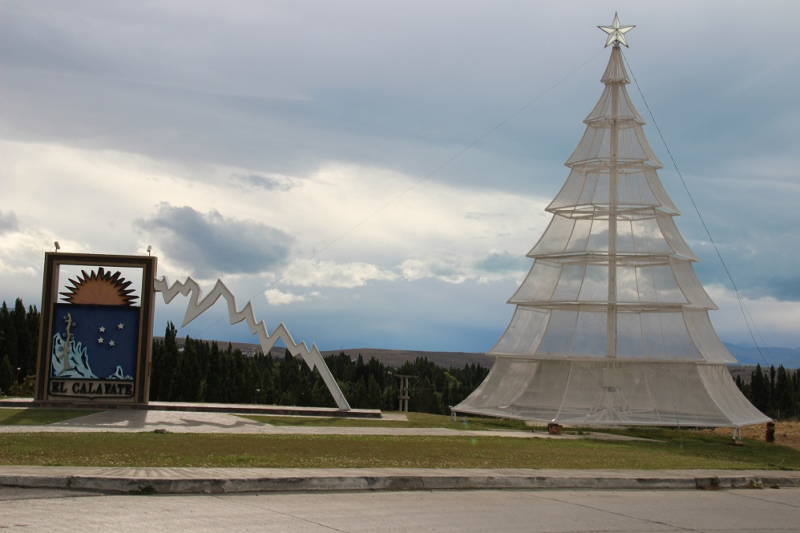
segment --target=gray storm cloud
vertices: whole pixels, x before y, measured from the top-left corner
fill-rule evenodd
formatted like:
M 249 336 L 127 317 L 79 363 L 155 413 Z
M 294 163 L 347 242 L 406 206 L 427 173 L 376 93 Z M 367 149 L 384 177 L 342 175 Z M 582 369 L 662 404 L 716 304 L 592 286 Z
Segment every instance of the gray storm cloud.
M 2 234 L 13 231 L 16 231 L 19 227 L 17 218 L 15 213 L 12 211 L 4 212 L 6 211 L 0 211 L 0 234 Z
M 287 191 L 292 189 L 295 185 L 288 179 L 281 179 L 253 174 L 244 175 L 240 174 L 232 174 L 230 178 L 234 184 L 248 188 L 263 189 L 269 191 Z
M 220 274 L 251 274 L 269 271 L 284 263 L 288 255 L 293 238 L 282 230 L 257 222 L 227 218 L 215 210 L 203 214 L 188 206 L 176 207 L 161 202 L 155 215 L 149 218 L 135 220 L 134 225 L 154 240 L 165 256 L 195 273 L 199 277 L 204 278 Z

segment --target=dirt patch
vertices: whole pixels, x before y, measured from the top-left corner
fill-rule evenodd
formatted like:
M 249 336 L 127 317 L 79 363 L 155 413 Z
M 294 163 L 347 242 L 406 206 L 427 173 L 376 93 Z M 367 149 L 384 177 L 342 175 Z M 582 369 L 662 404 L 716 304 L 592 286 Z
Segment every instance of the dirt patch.
M 777 421 L 775 424 L 775 443 L 781 445 L 791 447 L 800 451 L 800 421 Z M 744 439 L 753 439 L 765 441 L 766 424 L 761 425 L 754 425 L 741 428 L 741 434 Z M 732 429 L 728 428 L 716 428 L 714 432 L 721 435 L 732 436 Z

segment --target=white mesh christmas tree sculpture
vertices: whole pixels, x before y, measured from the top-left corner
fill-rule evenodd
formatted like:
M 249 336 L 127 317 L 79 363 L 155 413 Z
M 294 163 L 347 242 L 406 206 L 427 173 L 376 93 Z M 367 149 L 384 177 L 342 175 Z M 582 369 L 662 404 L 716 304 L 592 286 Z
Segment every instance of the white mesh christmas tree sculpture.
M 453 409 L 457 412 L 571 424 L 633 424 L 679 426 L 741 426 L 770 420 L 751 405 L 733 383 L 725 363 L 736 362 L 718 338 L 707 313 L 716 307 L 696 277 L 692 264 L 697 259 L 679 233 L 672 218 L 680 213 L 665 192 L 656 171 L 662 167 L 649 145 L 642 128 L 644 122 L 629 99 L 625 86 L 629 83 L 620 48 L 630 27 L 621 27 L 616 15 L 612 27 L 600 27 L 609 34 L 606 46 L 613 45 L 610 60 L 601 81 L 605 86 L 602 96 L 585 121 L 587 128 L 577 148 L 565 163 L 571 170 L 564 186 L 546 210 L 554 215 L 543 236 L 527 256 L 535 259 L 529 274 L 509 301 L 517 307 L 504 334 L 488 354 L 497 356 L 489 376 L 473 394 Z

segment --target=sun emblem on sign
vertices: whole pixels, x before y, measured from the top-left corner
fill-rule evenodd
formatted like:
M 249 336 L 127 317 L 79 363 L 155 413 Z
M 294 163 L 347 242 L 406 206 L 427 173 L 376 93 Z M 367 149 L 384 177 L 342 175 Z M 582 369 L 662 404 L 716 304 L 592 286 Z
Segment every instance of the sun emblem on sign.
M 103 267 L 99 267 L 96 273 L 93 269 L 89 274 L 85 271 L 75 279 L 69 279 L 70 285 L 66 286 L 67 291 L 60 293 L 70 304 L 86 304 L 132 306 L 138 297 L 131 294 L 135 290 L 127 288 L 133 283 L 120 276 L 120 272 L 113 273 L 105 271 Z

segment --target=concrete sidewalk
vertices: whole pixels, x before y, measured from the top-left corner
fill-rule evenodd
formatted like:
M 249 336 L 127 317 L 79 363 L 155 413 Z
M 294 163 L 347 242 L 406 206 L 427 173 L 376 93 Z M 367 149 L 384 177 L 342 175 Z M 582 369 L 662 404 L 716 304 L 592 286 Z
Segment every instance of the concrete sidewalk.
M 429 428 L 355 427 L 317 426 L 277 426 L 254 421 L 231 414 L 220 412 L 163 410 L 128 410 L 114 409 L 47 425 L 18 425 L 0 426 L 0 433 L 27 433 L 36 432 L 47 433 L 70 432 L 117 432 L 126 433 L 159 431 L 177 433 L 275 434 L 330 435 L 439 436 L 461 436 L 521 438 L 552 438 L 565 440 L 588 438 L 611 440 L 647 440 L 633 437 L 591 432 L 580 435 L 571 434 L 551 435 L 544 430 L 469 430 L 467 425 L 464 429 Z M 408 421 L 404 414 L 383 414 L 379 419 L 386 420 Z
M 216 412 L 161 411 L 154 410 L 138 411 L 109 410 L 59 422 L 41 426 L 23 425 L 0 426 L 0 433 L 63 432 L 119 432 L 124 433 L 162 431 L 176 433 L 274 434 L 333 434 L 356 435 L 430 435 L 447 436 L 480 434 L 527 438 L 534 436 L 545 437 L 546 433 L 535 434 L 529 431 L 467 431 L 439 428 L 346 427 L 324 426 L 277 426 L 254 421 L 236 415 Z M 382 420 L 408 420 L 404 415 L 387 415 Z
M 800 487 L 800 472 L 711 470 L 549 470 L 523 469 L 319 469 L 215 468 L 136 468 L 0 466 L 0 486 L 31 488 L 72 489 L 128 493 L 157 494 L 226 493 L 374 491 L 582 489 L 624 490 L 639 489 L 699 489 Z
M 260 404 L 226 404 L 182 402 L 164 402 L 152 401 L 145 404 L 136 404 L 114 403 L 98 401 L 86 401 L 67 404 L 53 401 L 36 401 L 32 398 L 16 397 L 0 399 L 0 408 L 42 408 L 100 410 L 119 410 L 124 412 L 139 411 L 165 411 L 202 412 L 236 414 L 252 414 L 282 416 L 307 416 L 353 418 L 380 419 L 382 414 L 379 409 L 354 409 L 343 411 L 336 408 L 287 406 Z

